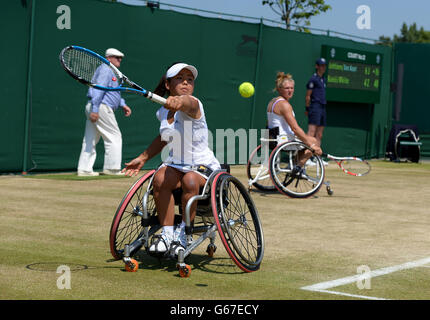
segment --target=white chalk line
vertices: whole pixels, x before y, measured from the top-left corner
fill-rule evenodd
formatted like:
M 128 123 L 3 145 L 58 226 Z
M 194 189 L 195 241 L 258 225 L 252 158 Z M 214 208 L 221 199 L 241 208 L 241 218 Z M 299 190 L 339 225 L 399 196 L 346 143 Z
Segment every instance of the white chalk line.
M 384 298 L 375 297 L 360 295 L 346 293 L 337 291 L 327 290 L 312 290 L 310 291 L 316 292 L 327 293 L 332 294 L 345 296 L 349 297 L 366 299 L 371 300 L 389 300 Z M 306 288 L 305 290 L 307 290 Z
M 365 274 L 359 274 L 352 276 L 324 282 L 319 283 L 309 286 L 305 286 L 300 289 L 311 291 L 328 293 L 347 296 L 367 299 L 374 300 L 386 300 L 388 299 L 367 296 L 357 295 L 350 294 L 336 291 L 327 290 L 336 287 L 341 286 L 368 279 L 400 271 L 424 266 L 430 263 L 430 257 L 394 266 L 378 269 Z

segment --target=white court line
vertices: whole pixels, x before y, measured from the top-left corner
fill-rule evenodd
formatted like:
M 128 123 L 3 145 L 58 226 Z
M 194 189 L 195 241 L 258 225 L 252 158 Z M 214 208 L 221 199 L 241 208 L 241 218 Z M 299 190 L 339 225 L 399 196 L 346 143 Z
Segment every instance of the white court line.
M 430 263 L 430 257 L 406 263 L 399 265 L 379 269 L 363 274 L 359 274 L 352 276 L 324 282 L 319 283 L 309 286 L 302 287 L 301 289 L 311 291 L 318 292 L 322 292 L 334 294 L 354 297 L 358 297 L 368 299 L 381 299 L 383 298 L 369 297 L 367 296 L 353 295 L 345 293 L 327 290 L 336 287 L 349 284 L 371 278 L 389 274 L 395 272 L 403 270 L 410 269 L 423 266 Z
M 360 295 L 351 294 L 337 291 L 325 290 L 312 290 L 310 291 L 317 292 L 328 293 L 330 294 L 341 295 L 355 298 L 359 298 L 371 300 L 389 300 L 384 298 L 375 297 Z

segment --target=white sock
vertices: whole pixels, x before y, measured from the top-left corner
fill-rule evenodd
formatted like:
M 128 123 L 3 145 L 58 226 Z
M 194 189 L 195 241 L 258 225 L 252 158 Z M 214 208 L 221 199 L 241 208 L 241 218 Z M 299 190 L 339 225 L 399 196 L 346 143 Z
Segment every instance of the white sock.
M 170 236 L 173 237 L 174 231 L 174 226 L 163 226 L 163 230 L 165 234 Z
M 183 220 L 179 226 L 179 228 L 182 228 L 180 229 L 185 228 L 186 224 Z

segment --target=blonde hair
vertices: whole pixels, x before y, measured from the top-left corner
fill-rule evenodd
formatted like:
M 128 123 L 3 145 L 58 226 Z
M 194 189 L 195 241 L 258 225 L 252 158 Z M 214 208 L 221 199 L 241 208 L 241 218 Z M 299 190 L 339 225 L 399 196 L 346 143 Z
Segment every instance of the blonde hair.
M 294 84 L 295 82 L 291 74 L 286 74 L 283 72 L 278 72 L 276 78 L 275 83 L 275 87 L 273 90 L 274 92 L 277 91 L 278 88 L 282 87 L 282 84 L 286 81 L 290 81 Z

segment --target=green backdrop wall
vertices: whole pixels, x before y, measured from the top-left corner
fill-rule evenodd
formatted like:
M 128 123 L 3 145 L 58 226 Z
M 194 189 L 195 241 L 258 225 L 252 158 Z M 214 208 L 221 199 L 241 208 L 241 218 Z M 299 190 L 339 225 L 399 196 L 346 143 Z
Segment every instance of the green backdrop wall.
M 394 123 L 409 125 L 415 125 L 418 127 L 420 138 L 423 144 L 421 148 L 421 156 L 430 157 L 430 103 L 427 96 L 430 91 L 430 81 L 428 80 L 430 72 L 430 65 L 428 61 L 430 56 L 430 44 L 397 43 L 394 48 L 393 80 L 397 80 L 398 65 L 403 64 L 403 82 L 401 88 L 399 85 L 393 100 L 393 114 L 395 114 L 395 102 L 398 94 L 401 94 L 401 106 L 399 115 L 399 119 L 395 119 Z
M 216 129 L 264 129 L 266 122 L 265 107 L 274 94 L 272 90 L 277 71 L 290 72 L 296 81 L 296 91 L 292 101 L 299 124 L 307 131 L 307 123 L 304 113 L 305 84 L 314 71 L 314 61 L 320 56 L 322 44 L 381 53 L 384 57 L 380 103 L 375 105 L 328 102 L 328 123 L 323 140 L 323 149 L 334 154 L 379 157 L 385 153 L 385 141 L 391 126 L 391 48 L 370 45 L 338 38 L 300 33 L 262 25 L 209 18 L 163 10 L 132 6 L 95 0 L 24 0 L 6 2 L 0 14 L 1 32 L 9 50 L 0 50 L 5 75 L 0 86 L 3 112 L 0 122 L 1 145 L 0 152 L 0 172 L 76 170 L 85 126 L 84 110 L 87 88 L 71 79 L 60 67 L 58 56 L 62 48 L 70 44 L 81 45 L 103 54 L 107 47 L 116 47 L 126 54 L 120 69 L 132 79 L 150 90 L 154 89 L 167 66 L 176 61 L 183 61 L 195 65 L 199 71 L 195 93 L 203 102 L 210 131 L 214 133 Z M 139 96 L 123 95 L 133 112 L 131 118 L 125 118 L 119 110 L 116 114 L 123 136 L 123 162 L 129 161 L 143 151 L 158 133 L 158 122 L 154 114 L 159 106 Z M 62 15 L 56 11 L 61 4 L 70 7 L 71 29 L 57 29 L 57 19 Z M 244 81 L 255 83 L 256 94 L 247 100 L 238 94 L 238 85 Z M 101 168 L 103 161 L 103 144 L 99 143 L 95 169 Z M 158 157 L 146 165 L 151 168 L 160 162 Z M 235 163 L 239 162 L 240 156 L 236 147 Z M 227 152 L 235 147 L 225 146 Z
M 7 4 L 7 9 L 3 8 L 0 12 L 0 29 L 2 41 L 0 53 L 0 58 L 4 67 L 4 73 L 0 80 L 0 91 L 2 116 L 0 116 L 0 169 L 2 172 L 19 171 L 22 167 L 24 147 L 24 129 L 26 97 L 28 61 L 28 38 L 30 27 L 31 10 L 27 7 L 25 7 L 18 1 L 14 1 Z M 9 32 L 12 28 L 15 32 Z

